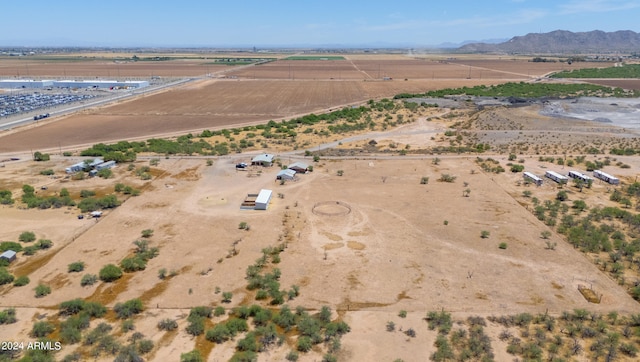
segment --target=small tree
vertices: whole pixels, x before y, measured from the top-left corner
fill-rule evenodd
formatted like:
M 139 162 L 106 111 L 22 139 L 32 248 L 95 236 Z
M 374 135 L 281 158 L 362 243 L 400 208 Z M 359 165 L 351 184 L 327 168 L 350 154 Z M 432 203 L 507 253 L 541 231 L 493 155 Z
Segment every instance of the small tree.
M 233 295 L 232 292 L 223 292 L 222 295 L 222 302 L 225 303 L 230 303 L 232 299 Z
M 541 232 L 541 238 L 544 239 L 550 239 L 548 238 L 552 235 L 550 231 L 546 230 Z
M 144 229 L 146 230 L 142 230 L 141 235 L 142 233 L 142 237 L 147 238 L 151 237 L 153 235 L 154 231 L 153 229 Z
M 560 201 L 566 201 L 568 198 L 568 193 L 566 191 L 562 190 L 563 191 L 559 191 L 556 196 L 556 199 Z

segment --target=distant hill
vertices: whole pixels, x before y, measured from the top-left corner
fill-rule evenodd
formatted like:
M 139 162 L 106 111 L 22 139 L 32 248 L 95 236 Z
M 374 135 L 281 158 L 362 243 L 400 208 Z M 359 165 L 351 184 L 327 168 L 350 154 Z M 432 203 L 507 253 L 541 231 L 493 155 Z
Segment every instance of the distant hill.
M 640 34 L 633 31 L 628 31 L 605 32 L 597 30 L 588 32 L 573 32 L 562 30 L 557 30 L 547 33 L 532 33 L 522 36 L 517 36 L 499 44 L 477 43 L 467 44 L 458 48 L 457 51 L 467 53 L 515 53 L 538 54 L 582 54 L 597 53 L 601 54 L 618 52 L 629 53 L 640 53 Z

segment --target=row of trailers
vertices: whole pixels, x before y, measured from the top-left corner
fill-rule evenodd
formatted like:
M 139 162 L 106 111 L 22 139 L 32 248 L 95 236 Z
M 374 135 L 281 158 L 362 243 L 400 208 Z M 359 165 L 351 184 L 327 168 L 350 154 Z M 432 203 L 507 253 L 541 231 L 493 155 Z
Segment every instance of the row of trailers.
M 545 177 L 546 177 L 558 183 L 563 184 L 568 182 L 569 178 L 573 179 L 577 179 L 581 180 L 586 183 L 593 182 L 593 178 L 582 173 L 577 171 L 569 171 L 567 176 L 560 174 L 554 171 L 549 170 L 545 172 Z M 613 185 L 619 185 L 619 179 L 611 175 L 599 170 L 595 170 L 593 174 L 594 177 L 601 180 Z M 543 179 L 534 174 L 530 172 L 524 172 L 523 177 L 527 180 L 534 183 L 538 186 L 542 185 Z

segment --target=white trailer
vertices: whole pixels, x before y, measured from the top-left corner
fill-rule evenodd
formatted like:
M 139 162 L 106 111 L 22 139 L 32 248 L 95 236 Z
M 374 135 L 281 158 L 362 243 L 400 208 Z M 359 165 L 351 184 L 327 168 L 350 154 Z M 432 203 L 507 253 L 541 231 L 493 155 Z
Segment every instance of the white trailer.
M 594 177 L 602 180 L 608 183 L 613 185 L 617 185 L 620 183 L 619 179 L 615 177 L 600 170 L 595 170 L 594 173 Z
M 523 176 L 525 179 L 530 181 L 534 183 L 538 186 L 542 185 L 543 181 L 541 178 L 530 172 L 526 171 L 524 173 L 523 171 Z
M 594 180 L 590 177 L 577 171 L 572 171 L 574 170 L 570 171 L 569 170 L 568 177 L 569 177 L 573 179 L 579 179 L 586 183 L 591 182 Z
M 560 184 L 564 184 L 568 182 L 568 177 L 560 174 L 554 171 L 549 170 L 545 172 L 545 176 Z

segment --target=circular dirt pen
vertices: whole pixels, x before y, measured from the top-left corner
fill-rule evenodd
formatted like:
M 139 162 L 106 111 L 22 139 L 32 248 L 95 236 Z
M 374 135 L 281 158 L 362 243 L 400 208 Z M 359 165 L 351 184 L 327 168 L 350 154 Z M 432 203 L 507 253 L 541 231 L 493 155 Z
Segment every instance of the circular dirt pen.
M 337 201 L 326 201 L 317 203 L 313 206 L 312 211 L 314 214 L 324 216 L 343 216 L 348 215 L 351 211 L 351 206 L 343 202 Z

